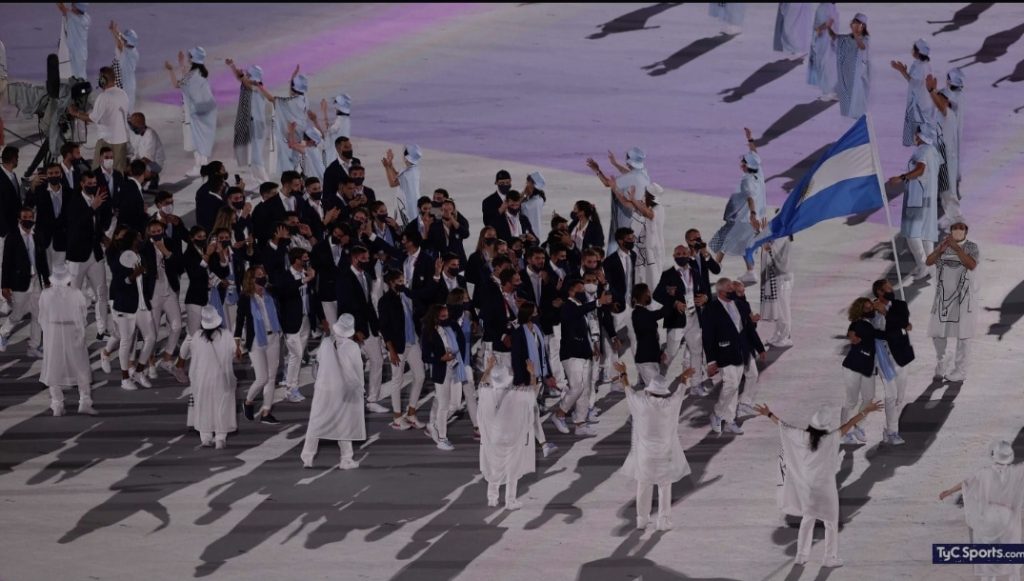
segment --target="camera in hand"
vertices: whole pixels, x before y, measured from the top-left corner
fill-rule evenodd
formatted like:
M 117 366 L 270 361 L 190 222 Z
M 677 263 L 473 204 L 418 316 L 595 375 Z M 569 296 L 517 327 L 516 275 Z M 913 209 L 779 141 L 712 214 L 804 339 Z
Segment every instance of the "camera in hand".
M 699 250 L 706 248 L 706 244 L 702 239 L 698 238 L 694 240 L 694 246 L 693 244 L 694 249 Z

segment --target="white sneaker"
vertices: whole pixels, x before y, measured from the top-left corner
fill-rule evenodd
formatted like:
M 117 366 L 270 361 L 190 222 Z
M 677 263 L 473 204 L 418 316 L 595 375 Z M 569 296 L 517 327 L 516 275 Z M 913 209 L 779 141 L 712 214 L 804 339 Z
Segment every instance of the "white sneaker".
M 897 446 L 905 444 L 905 440 L 900 436 L 898 432 L 893 432 L 883 431 L 884 436 L 883 438 L 886 444 Z
M 841 445 L 858 445 L 861 443 L 854 436 L 852 430 L 842 436 L 841 441 Z
M 107 356 L 102 348 L 100 354 L 100 364 L 101 370 L 105 373 L 111 373 L 111 358 L 108 354 Z
M 517 510 L 523 507 L 522 502 L 517 499 L 512 499 L 510 500 L 506 500 L 505 509 L 508 510 Z
M 299 391 L 299 387 L 291 387 L 286 392 L 285 399 L 292 403 L 298 403 L 303 401 L 306 399 Z
M 413 427 L 417 429 L 423 429 L 427 426 L 416 417 L 417 416 L 406 414 L 405 421 Z
M 558 446 L 552 442 L 545 442 L 542 448 L 542 453 L 543 457 L 547 457 L 558 449 Z
M 490 507 L 497 507 L 499 501 L 498 497 L 494 496 L 493 497 L 489 496 L 487 500 L 487 506 Z
M 78 410 L 79 414 L 94 416 L 99 415 L 99 414 L 93 407 L 91 402 L 85 401 L 79 403 Z
M 740 282 L 747 286 L 753 285 L 757 284 L 757 277 L 753 271 L 747 271 L 745 274 L 738 278 L 739 282 Z
M 226 440 L 215 440 L 215 449 L 225 449 L 226 447 Z
M 313 468 L 313 462 L 315 455 L 300 454 L 300 458 L 304 469 L 309 469 Z
M 793 344 L 791 337 L 789 337 L 776 341 L 772 341 L 771 344 L 773 347 L 780 348 L 790 347 L 794 345 Z
M 130 379 L 122 379 L 121 384 L 121 389 L 129 391 L 134 391 L 138 389 L 138 386 Z
M 738 435 L 742 435 L 744 432 L 740 426 L 734 421 L 729 423 L 725 427 L 725 431 L 734 434 Z
M 149 381 L 144 372 L 133 371 L 131 375 L 131 378 L 135 383 L 144 388 L 151 388 L 152 386 L 151 382 Z
M 552 412 L 550 416 L 551 421 L 555 426 L 558 431 L 563 434 L 568 434 L 570 431 L 565 420 L 565 418 L 560 416 L 556 413 Z
M 650 521 L 650 517 L 639 516 L 638 514 L 636 521 L 636 528 L 639 530 L 644 530 L 648 525 Z
M 397 430 L 402 431 L 410 429 L 412 426 L 406 421 L 404 416 L 399 416 L 401 417 L 396 418 L 389 424 L 391 428 Z
M 376 402 L 367 402 L 365 407 L 367 412 L 374 413 L 387 413 L 391 410 Z
M 349 470 L 353 469 L 358 468 L 359 464 L 358 462 L 351 458 L 343 458 L 339 464 L 339 468 L 343 470 Z
M 156 365 L 149 365 L 146 372 L 148 379 L 152 379 L 154 380 L 158 378 L 157 369 Z
M 588 437 L 592 437 L 598 435 L 595 429 L 586 424 L 581 424 L 576 426 L 575 431 L 575 435 L 579 436 Z
M 795 565 L 805 565 L 809 559 L 809 554 L 797 553 L 795 560 Z
M 823 567 L 828 568 L 838 568 L 844 566 L 844 561 L 837 557 L 830 557 L 825 559 L 823 563 Z
M 672 529 L 672 523 L 670 518 L 666 516 L 658 517 L 656 529 L 659 531 L 667 531 Z
M 600 411 L 594 407 L 591 407 L 588 412 L 586 421 L 589 423 L 599 423 L 598 417 L 600 416 Z
M 951 373 L 946 375 L 945 380 L 952 382 L 962 382 L 966 380 L 966 373 L 958 369 L 954 369 Z
M 710 426 L 712 431 L 717 434 L 722 434 L 722 424 L 724 420 L 712 412 L 710 419 Z
M 857 440 L 861 443 L 865 443 L 867 442 L 865 430 L 859 425 L 855 425 L 849 433 L 852 433 Z
M 943 361 L 939 361 L 936 365 L 933 375 L 933 379 L 943 379 L 945 375 L 945 366 Z
M 452 451 L 456 448 L 449 442 L 448 438 L 438 438 L 436 447 L 441 450 L 446 451 Z
M 215 446 L 213 440 L 204 440 L 202 441 L 201 442 L 201 447 L 207 448 L 211 448 Z

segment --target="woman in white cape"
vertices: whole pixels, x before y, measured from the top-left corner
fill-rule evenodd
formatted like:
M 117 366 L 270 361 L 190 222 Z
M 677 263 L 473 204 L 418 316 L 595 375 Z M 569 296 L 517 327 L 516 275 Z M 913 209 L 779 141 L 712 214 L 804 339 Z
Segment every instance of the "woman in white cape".
M 200 168 L 208 163 L 215 143 L 217 122 L 217 107 L 208 78 L 208 72 L 205 66 L 206 52 L 204 48 L 199 46 L 189 49 L 187 55 L 179 50 L 178 57 L 181 76 L 179 80 L 171 63 L 167 60 L 164 66 L 168 70 L 172 83 L 182 91 L 184 111 L 184 150 L 193 152 L 195 160 L 194 167 L 185 175 L 196 178 L 200 173 Z
M 1022 544 L 1022 509 L 1024 505 L 1024 464 L 1013 464 L 1014 452 L 1011 443 L 1006 441 L 997 441 L 989 448 L 993 464 L 983 468 L 966 480 L 940 493 L 940 501 L 957 492 L 962 490 L 966 521 L 972 532 L 971 542 L 989 544 Z M 986 580 L 1006 577 L 1012 580 L 1020 579 L 1020 564 L 974 564 L 974 574 Z
M 227 434 L 237 429 L 235 393 L 237 384 L 232 365 L 235 354 L 235 344 L 232 334 L 222 328 L 223 319 L 211 304 L 201 310 L 201 327 L 181 347 L 181 358 L 190 359 L 189 377 L 194 403 L 194 427 L 200 434 L 202 447 L 225 448 Z
M 355 333 L 355 322 L 352 314 L 342 314 L 332 327 L 332 336 L 322 341 L 317 354 L 318 368 L 314 385 L 314 392 L 301 459 L 305 468 L 312 468 L 320 439 L 337 440 L 341 455 L 339 467 L 346 470 L 358 467 L 358 463 L 353 459 L 354 453 L 352 441 L 366 440 L 366 432 L 363 408 L 364 400 L 364 370 L 360 347 L 352 338 Z
M 64 265 L 56 265 L 50 276 L 51 286 L 40 293 L 38 312 L 43 333 L 43 356 L 39 381 L 48 387 L 54 416 L 64 415 L 64 396 L 62 388 L 66 386 L 77 385 L 79 390 L 79 414 L 98 415 L 92 406 L 91 391 L 91 371 L 85 335 L 89 302 L 80 290 L 70 287 L 71 277 Z
M 503 365 L 495 368 L 496 358 L 491 355 L 481 376 L 478 392 L 478 418 L 481 432 L 480 469 L 488 484 L 487 493 L 488 506 L 495 508 L 498 504 L 500 485 L 506 486 L 505 509 L 514 510 L 522 507 L 522 503 L 516 499 L 517 482 L 522 475 L 535 472 L 536 464 L 534 441 L 537 409 L 536 393 L 539 386 L 532 363 L 528 360 L 526 364 L 531 377 L 530 385 L 514 387 L 511 369 Z
M 872 401 L 837 430 L 833 428 L 833 414 L 829 408 L 818 409 L 807 428 L 801 428 L 785 423 L 764 404 L 754 406 L 758 413 L 769 418 L 779 426 L 781 436 L 784 479 L 780 507 L 783 513 L 802 516 L 797 543 L 796 564 L 805 564 L 809 559 L 815 522 L 820 519 L 825 525 L 825 555 L 823 565 L 830 568 L 843 566 L 843 562 L 838 556 L 838 531 L 839 503 L 838 490 L 835 476 L 840 467 L 840 438 L 871 412 L 882 409 L 881 401 Z
M 637 255 L 635 275 L 635 283 L 645 283 L 652 288 L 656 287 L 662 273 L 662 258 L 664 254 L 664 240 L 663 233 L 665 212 L 660 197 L 664 191 L 660 184 L 650 183 L 640 198 L 636 196 L 637 190 L 632 187 L 624 193 L 613 184 L 611 190 L 621 205 L 632 209 L 632 221 L 630 225 L 636 235 L 636 251 Z
M 632 419 L 632 435 L 630 452 L 619 472 L 636 481 L 637 529 L 645 529 L 650 520 L 654 486 L 657 485 L 659 495 L 657 529 L 662 532 L 671 529 L 671 485 L 691 472 L 678 436 L 679 414 L 689 380 L 696 371 L 687 367 L 679 377 L 681 383 L 674 392 L 670 390 L 672 380 L 658 375 L 641 390 L 631 387 L 625 389 L 626 398 Z M 624 385 L 628 384 L 625 365 L 619 361 L 615 366 L 623 380 Z

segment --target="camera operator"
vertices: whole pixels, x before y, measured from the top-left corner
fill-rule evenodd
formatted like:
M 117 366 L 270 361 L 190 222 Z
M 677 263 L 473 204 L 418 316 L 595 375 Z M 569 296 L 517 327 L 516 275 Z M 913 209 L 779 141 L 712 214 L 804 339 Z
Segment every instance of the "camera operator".
M 127 155 L 128 133 L 127 116 L 129 112 L 129 99 L 124 90 L 116 86 L 113 69 L 104 66 L 100 71 L 98 86 L 101 90 L 94 102 L 90 113 L 81 112 L 73 103 L 68 109 L 68 115 L 87 123 L 95 123 L 98 133 L 98 138 L 94 149 L 99 152 L 104 146 L 109 146 L 114 154 L 114 169 L 123 172 L 127 170 Z

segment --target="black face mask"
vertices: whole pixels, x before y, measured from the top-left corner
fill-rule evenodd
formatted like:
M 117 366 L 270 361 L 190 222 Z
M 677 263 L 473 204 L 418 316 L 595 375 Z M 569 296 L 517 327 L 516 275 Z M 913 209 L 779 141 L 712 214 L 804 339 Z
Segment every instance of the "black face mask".
M 305 260 L 301 262 L 301 266 L 303 270 L 308 269 L 310 264 L 309 260 Z
M 369 261 L 359 261 L 356 263 L 361 271 L 366 271 L 368 270 L 370 265 Z
M 62 178 L 60 177 L 48 177 L 46 182 L 50 185 L 60 185 L 62 182 Z
M 351 178 L 352 181 L 358 186 L 362 186 L 365 180 L 365 177 L 359 177 L 357 178 Z
M 581 291 L 576 294 L 575 297 L 576 300 L 581 303 L 586 303 L 588 300 L 587 295 L 585 291 Z
M 232 245 L 230 240 L 222 240 L 221 239 L 220 244 L 222 248 L 228 248 Z
M 519 214 L 520 210 L 519 208 L 508 208 L 508 213 L 512 216 L 516 216 Z
M 620 243 L 620 247 L 624 250 L 629 251 L 633 250 L 634 246 L 635 246 L 635 242 L 628 241 L 624 241 Z
M 497 188 L 498 192 L 503 196 L 506 196 L 511 190 L 511 186 L 509 185 L 498 185 Z
M 353 157 L 354 153 L 351 149 L 347 151 L 342 151 L 341 154 L 342 158 L 346 159 L 347 160 L 351 160 Z
M 447 308 L 449 315 L 449 322 L 453 322 L 461 317 L 464 311 L 463 306 L 459 305 L 448 305 Z
M 281 238 L 279 244 L 279 246 L 283 247 L 287 247 L 290 243 L 292 239 L 285 237 L 287 238 Z
M 244 200 L 242 201 L 234 202 L 231 204 L 232 208 L 238 211 L 244 210 L 245 202 Z
M 163 235 L 151 235 L 150 238 L 151 242 L 155 244 L 163 240 Z
M 337 246 L 341 246 L 342 242 L 341 238 L 332 235 L 331 239 L 332 243 Z
M 896 296 L 894 292 L 888 292 L 883 295 L 889 302 L 896 300 Z
M 308 192 L 309 198 L 315 201 L 319 201 L 320 200 L 322 196 L 322 192 Z
M 485 244 L 488 246 L 492 246 L 496 244 L 497 238 L 491 238 L 489 237 L 484 239 Z
M 288 226 L 288 230 L 292 236 L 297 235 L 299 232 L 299 227 L 297 226 Z
M 266 286 L 268 280 L 267 277 L 255 277 L 254 279 L 254 283 L 258 286 L 262 287 Z
M 726 293 L 726 298 L 730 300 L 731 301 L 735 301 L 739 299 L 740 298 L 738 294 L 733 291 L 729 291 L 731 292 Z
M 555 263 L 555 264 L 559 269 L 564 270 L 568 268 L 568 261 L 566 260 L 560 260 Z
M 21 219 L 20 224 L 24 229 L 28 230 L 32 229 L 35 224 L 35 220 L 22 220 Z
M 395 285 L 395 290 L 400 293 L 405 293 L 406 289 L 407 288 L 405 284 Z
M 459 270 L 458 268 L 451 268 L 447 270 L 447 273 L 449 277 L 457 277 Z
M 675 257 L 675 263 L 680 267 L 685 267 L 691 264 L 692 260 L 688 257 Z
M 198 247 L 201 248 L 205 248 L 207 244 L 207 239 L 203 238 L 204 239 L 196 239 L 192 242 Z
M 376 215 L 375 216 L 375 220 L 379 222 L 386 222 L 387 216 L 387 214 L 378 214 Z
M 87 186 L 83 189 L 87 195 L 92 196 L 96 194 L 98 190 L 98 186 Z

